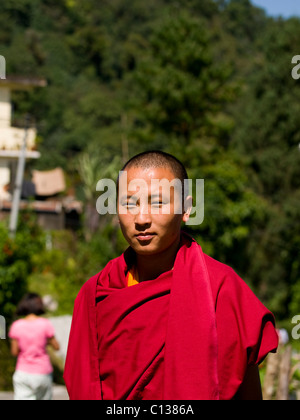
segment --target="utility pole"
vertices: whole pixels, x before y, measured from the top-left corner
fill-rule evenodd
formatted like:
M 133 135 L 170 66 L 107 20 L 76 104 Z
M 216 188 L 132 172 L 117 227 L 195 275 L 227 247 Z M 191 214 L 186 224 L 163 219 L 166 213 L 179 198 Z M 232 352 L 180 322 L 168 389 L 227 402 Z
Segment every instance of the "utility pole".
M 27 144 L 29 125 L 29 117 L 27 114 L 25 121 L 25 128 L 23 144 L 20 153 L 17 170 L 15 185 L 13 197 L 12 207 L 10 217 L 9 231 L 11 239 L 14 239 L 16 234 L 17 228 L 19 211 L 23 182 L 25 167 L 26 158 Z

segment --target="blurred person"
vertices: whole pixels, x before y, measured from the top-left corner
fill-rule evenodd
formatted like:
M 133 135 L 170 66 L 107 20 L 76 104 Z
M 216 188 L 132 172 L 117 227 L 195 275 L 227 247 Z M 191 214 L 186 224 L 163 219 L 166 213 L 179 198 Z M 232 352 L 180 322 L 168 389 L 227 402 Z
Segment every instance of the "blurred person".
M 29 293 L 23 297 L 17 308 L 17 316 L 22 318 L 13 323 L 9 332 L 9 337 L 11 340 L 11 352 L 14 357 L 17 357 L 17 363 L 15 372 L 13 376 L 14 396 L 14 400 L 52 400 L 52 377 L 53 369 L 46 348 L 49 344 L 54 350 L 58 351 L 60 347 L 55 337 L 55 333 L 54 328 L 48 319 L 41 317 L 45 312 L 43 302 L 40 296 L 34 293 Z
M 204 254 L 200 245 L 190 236 L 181 230 L 181 224 L 189 220 L 193 198 L 184 194 L 177 195 L 173 187 L 167 195 L 160 189 L 152 189 L 153 181 L 181 181 L 181 186 L 188 177 L 183 164 L 174 156 L 158 151 L 149 151 L 133 157 L 124 167 L 120 174 L 118 185 L 118 214 L 121 230 L 130 247 L 121 256 L 109 262 L 101 272 L 86 282 L 76 299 L 64 377 L 71 400 L 229 400 L 233 399 L 250 400 L 262 399 L 258 366 L 270 352 L 275 352 L 278 345 L 274 316 L 259 300 L 241 278 L 229 267 Z M 183 199 L 186 205 L 176 212 Z M 122 177 L 127 175 L 127 181 L 122 183 Z
M 289 342 L 289 335 L 288 331 L 284 328 L 280 328 L 282 329 L 278 329 L 277 332 L 279 336 L 279 344 L 284 346 L 288 344 Z

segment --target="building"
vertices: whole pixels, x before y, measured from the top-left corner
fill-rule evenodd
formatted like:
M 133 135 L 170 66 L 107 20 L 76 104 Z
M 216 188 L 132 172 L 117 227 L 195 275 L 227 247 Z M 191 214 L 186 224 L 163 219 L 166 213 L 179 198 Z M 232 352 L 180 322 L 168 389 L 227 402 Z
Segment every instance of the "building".
M 59 167 L 53 170 L 45 172 L 33 171 L 32 180 L 24 182 L 22 192 L 22 199 L 20 205 L 20 210 L 31 208 L 38 216 L 39 224 L 45 229 L 58 230 L 66 228 L 76 229 L 80 223 L 80 214 L 82 211 L 81 203 L 76 200 L 74 196 L 66 194 L 66 186 L 63 172 Z M 25 136 L 25 128 L 21 128 L 12 126 L 12 108 L 11 95 L 14 90 L 26 90 L 38 87 L 44 87 L 48 84 L 43 79 L 31 78 L 11 77 L 4 80 L 0 80 L 0 220 L 7 217 L 11 210 L 12 206 L 12 197 L 15 181 L 18 162 Z M 36 139 L 37 133 L 36 128 L 32 127 L 27 130 L 26 160 L 39 159 L 41 155 L 36 149 Z
M 15 178 L 17 164 L 25 134 L 25 128 L 12 127 L 12 110 L 11 95 L 13 90 L 27 90 L 37 86 L 40 87 L 46 86 L 46 82 L 42 79 L 9 78 L 0 81 L 0 200 L 9 200 L 11 197 L 7 190 L 7 185 L 12 185 Z M 35 142 L 36 136 L 36 132 L 35 128 L 30 128 L 28 131 L 26 157 L 26 159 L 37 159 L 41 156 L 36 150 L 36 146 Z

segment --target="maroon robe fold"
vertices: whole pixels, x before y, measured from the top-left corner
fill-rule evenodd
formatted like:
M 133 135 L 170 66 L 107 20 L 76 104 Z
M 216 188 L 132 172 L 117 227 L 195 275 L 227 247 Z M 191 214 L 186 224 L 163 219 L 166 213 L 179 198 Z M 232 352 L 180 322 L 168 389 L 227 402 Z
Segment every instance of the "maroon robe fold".
M 173 270 L 163 274 L 155 280 L 144 282 L 128 288 L 126 282 L 126 275 L 133 261 L 133 252 L 131 247 L 120 257 L 110 262 L 100 274 L 92 278 L 82 289 L 76 301 L 64 377 L 71 399 L 142 400 L 169 400 L 232 399 L 242 382 L 248 365 L 260 363 L 269 352 L 277 349 L 278 339 L 274 324 L 274 317 L 261 303 L 232 269 L 203 254 L 201 247 L 187 235 L 183 234 Z

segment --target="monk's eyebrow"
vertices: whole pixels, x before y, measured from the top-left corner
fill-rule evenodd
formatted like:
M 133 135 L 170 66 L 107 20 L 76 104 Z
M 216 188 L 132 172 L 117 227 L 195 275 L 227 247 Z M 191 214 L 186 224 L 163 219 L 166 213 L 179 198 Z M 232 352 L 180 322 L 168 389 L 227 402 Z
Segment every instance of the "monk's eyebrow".
M 127 193 L 127 196 L 126 194 L 122 195 L 121 194 L 121 199 L 129 199 L 136 196 L 138 196 L 140 195 L 135 192 L 131 192 L 133 193 Z M 151 194 L 151 192 L 149 192 L 148 196 L 154 198 L 161 198 L 162 196 L 162 194 L 161 193 L 157 193 Z
M 120 199 L 121 201 L 128 200 L 132 199 L 135 200 L 140 198 L 139 194 L 133 193 L 131 194 L 126 194 L 128 195 L 124 194 L 123 197 L 122 195 Z
M 135 194 L 133 193 L 134 194 L 130 194 L 124 195 L 120 197 L 121 201 L 126 200 L 130 200 L 128 199 L 134 198 Z

